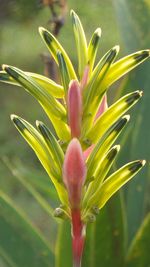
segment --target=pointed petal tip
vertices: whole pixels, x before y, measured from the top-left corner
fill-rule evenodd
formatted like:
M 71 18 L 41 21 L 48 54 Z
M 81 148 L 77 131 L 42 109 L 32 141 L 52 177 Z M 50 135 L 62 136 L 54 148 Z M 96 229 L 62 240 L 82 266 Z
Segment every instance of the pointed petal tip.
M 11 113 L 10 118 L 13 122 L 14 120 L 19 118 L 17 115 L 13 114 L 12 115 Z
M 76 80 L 71 80 L 69 83 L 69 88 L 75 85 L 75 86 L 79 86 L 79 82 Z
M 120 145 L 116 145 L 112 148 L 115 150 L 117 151 L 115 152 L 119 152 L 121 147 Z
M 121 118 L 124 119 L 128 122 L 130 119 L 130 115 L 126 115 Z
M 42 35 L 44 31 L 45 33 L 46 29 L 43 27 L 41 25 L 38 29 L 39 33 Z
M 41 121 L 37 120 L 35 122 L 37 128 L 41 125 Z
M 120 46 L 118 45 L 114 46 L 113 48 L 116 52 L 118 54 L 120 50 Z
M 100 27 L 95 30 L 95 34 L 97 34 L 97 36 L 101 37 L 102 31 Z
M 139 92 L 139 96 L 142 97 L 144 93 L 142 90 L 141 91 L 137 91 Z
M 145 166 L 146 162 L 146 160 L 140 160 L 141 165 L 144 166 Z
M 2 69 L 5 71 L 9 66 L 10 65 L 4 64 L 2 64 Z
M 75 16 L 76 14 L 74 10 L 72 9 L 71 8 L 70 14 L 71 16 Z

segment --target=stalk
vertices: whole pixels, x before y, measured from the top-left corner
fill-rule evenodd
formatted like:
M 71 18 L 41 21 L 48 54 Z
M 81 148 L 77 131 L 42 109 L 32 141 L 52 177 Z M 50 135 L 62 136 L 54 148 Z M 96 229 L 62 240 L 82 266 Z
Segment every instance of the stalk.
M 73 261 L 73 267 L 81 267 L 81 264 L 84 247 L 85 241 L 85 231 L 86 225 L 82 222 L 81 218 L 81 214 L 80 209 L 72 209 L 71 216 L 72 214 L 72 243 Z

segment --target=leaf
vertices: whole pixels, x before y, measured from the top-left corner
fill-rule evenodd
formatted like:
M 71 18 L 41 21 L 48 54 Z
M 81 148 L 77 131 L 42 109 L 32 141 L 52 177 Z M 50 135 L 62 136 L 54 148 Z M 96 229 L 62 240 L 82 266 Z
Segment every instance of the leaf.
M 95 193 L 95 196 L 92 197 L 95 198 L 96 202 L 96 204 L 94 204 L 100 208 L 102 208 L 112 195 L 115 193 L 126 183 L 140 171 L 145 164 L 147 162 L 144 160 L 137 160 L 139 161 L 134 161 L 130 163 L 127 164 L 114 173 L 105 180 L 100 189 L 99 192 Z M 90 203 L 90 200 L 89 201 Z
M 54 58 L 57 64 L 58 64 L 58 61 L 57 54 L 59 50 L 62 54 L 66 63 L 67 68 L 71 79 L 77 79 L 74 69 L 70 60 L 68 56 L 65 51 L 61 45 L 53 35 L 48 31 L 42 27 L 39 27 L 39 32 L 41 36 L 44 41 L 50 52 Z
M 66 117 L 66 111 L 62 104 L 58 101 L 40 86 L 30 77 L 26 75 L 23 71 L 14 67 L 3 65 L 4 70 L 14 79 L 18 82 L 29 92 L 37 99 L 49 117 L 53 124 L 59 137 L 65 140 L 70 137 L 69 132 L 69 130 L 67 124 L 65 123 Z
M 24 175 L 15 165 L 10 162 L 8 158 L 3 158 L 3 161 L 4 163 L 7 167 L 13 176 L 14 177 L 19 181 L 34 198 L 37 202 L 50 217 L 57 222 L 55 219 L 54 214 L 53 208 L 50 205 L 46 199 L 44 199 L 42 195 L 33 187 L 30 181 L 27 181 L 26 177 Z
M 87 43 L 84 31 L 80 20 L 77 14 L 72 10 L 71 9 L 71 14 L 73 27 L 76 44 L 78 57 L 78 70 L 80 77 L 81 78 L 82 78 L 84 71 L 85 68 L 88 62 L 87 49 Z
M 93 34 L 89 43 L 88 48 L 88 64 L 90 67 L 90 73 L 92 72 L 94 65 L 97 52 L 100 40 L 101 34 L 101 29 L 99 28 L 97 28 L 95 32 Z
M 11 115 L 11 118 L 14 124 L 21 134 L 32 148 L 42 164 L 54 184 L 60 199 L 62 203 L 67 204 L 68 200 L 67 193 L 64 186 L 62 182 L 62 179 L 59 173 L 57 172 L 58 170 L 51 155 L 50 154 L 46 145 L 46 143 L 44 143 L 43 137 L 39 134 L 33 126 L 21 118 L 18 117 L 14 115 Z
M 136 104 L 138 100 L 142 97 L 142 91 L 135 91 L 135 92 L 128 94 L 121 98 L 107 109 L 107 111 L 102 114 L 96 121 L 94 125 L 86 135 L 86 137 L 92 141 L 92 143 L 96 143 L 101 137 L 108 128 L 114 123 L 126 112 L 135 104 Z
M 9 266 L 14 267 L 31 267 L 35 266 L 40 267 L 47 267 L 54 266 L 54 257 L 51 251 L 49 246 L 42 235 L 39 232 L 31 223 L 21 211 L 17 208 L 14 205 L 8 197 L 1 192 L 0 193 L 0 240 L 1 238 L 0 247 L 0 256 L 5 259 Z
M 53 96 L 59 98 L 63 98 L 64 96 L 64 90 L 62 86 L 58 84 L 57 85 L 54 81 L 47 77 L 39 74 L 29 72 L 25 72 L 25 74 L 29 76 L 35 80 L 41 87 Z M 21 86 L 20 83 L 19 83 L 11 77 L 8 73 L 4 71 L 0 71 L 0 81 L 6 83 L 18 86 Z
M 104 156 L 110 148 L 111 146 L 115 141 L 121 132 L 124 127 L 127 123 L 129 121 L 130 117 L 129 115 L 123 117 L 114 124 L 106 133 L 98 142 L 95 146 L 87 160 L 87 181 L 92 178 L 97 168 Z
M 72 266 L 72 259 L 71 242 L 71 229 L 70 222 L 68 221 L 63 221 L 60 226 L 56 243 L 55 255 L 56 261 L 55 267 L 61 267 Z
M 138 231 L 135 236 L 132 242 L 127 255 L 126 264 L 127 267 L 148 267 L 150 262 L 149 251 L 150 244 L 150 240 L 149 235 L 150 237 L 150 213 L 148 213 L 148 214 L 144 220 Z
M 129 75 L 129 80 L 127 85 L 125 89 L 126 91 L 130 88 L 141 88 L 144 92 L 144 96 L 139 106 L 136 108 L 134 117 L 133 118 L 133 126 L 131 134 L 129 136 L 128 140 L 126 140 L 127 154 L 123 154 L 122 160 L 132 160 L 134 154 L 138 158 L 144 158 L 149 161 L 150 149 L 150 140 L 149 136 L 150 128 L 148 123 L 149 119 L 149 114 L 150 92 L 149 88 L 150 82 L 150 77 L 149 73 L 150 65 L 149 59 L 148 61 L 134 71 L 134 76 L 133 74 Z M 125 52 L 128 54 L 132 51 L 138 50 L 140 46 L 142 49 L 149 48 L 150 40 L 148 21 L 150 16 L 150 12 L 149 1 L 142 1 L 138 0 L 134 1 L 126 0 L 127 1 L 115 0 L 114 4 L 116 15 L 120 29 L 122 40 L 123 38 Z M 147 210 L 147 205 L 149 208 L 148 197 L 146 201 L 145 195 L 150 193 L 148 192 L 149 174 L 149 168 L 148 163 L 143 171 L 134 179 L 129 184 L 126 189 L 126 203 L 127 209 L 128 227 L 128 231 L 129 243 L 133 238 L 141 224 Z M 128 20 L 125 19 L 128 17 Z
M 119 267 L 124 266 L 124 240 L 125 218 L 123 213 L 124 211 L 122 203 L 122 199 L 120 198 L 120 194 L 116 194 L 106 205 L 100 212 L 96 219 L 96 222 L 92 223 L 87 226 L 87 234 L 84 253 L 82 266 L 85 267 L 99 267 L 97 266 L 106 267 L 112 266 Z

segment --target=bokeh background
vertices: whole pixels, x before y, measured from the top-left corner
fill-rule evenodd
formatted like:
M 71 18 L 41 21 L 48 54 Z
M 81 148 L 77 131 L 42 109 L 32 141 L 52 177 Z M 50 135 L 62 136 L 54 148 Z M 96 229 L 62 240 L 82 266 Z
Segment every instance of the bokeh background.
M 51 126 L 43 111 L 36 101 L 21 88 L 0 84 L 0 190 L 9 196 L 9 197 L 26 215 L 37 227 L 42 233 L 48 241 L 53 252 L 56 250 L 56 243 L 58 232 L 58 228 L 49 214 L 51 212 L 50 207 L 58 207 L 57 199 L 52 185 L 32 151 L 13 126 L 10 120 L 10 114 L 14 113 L 24 118 L 28 121 L 34 124 L 36 119 L 41 120 Z M 61 28 L 58 37 L 70 56 L 75 66 L 77 66 L 74 38 L 69 15 L 69 10 L 74 9 L 80 17 L 84 27 L 88 41 L 95 28 L 102 27 L 102 37 L 97 59 L 103 55 L 108 50 L 115 45 L 120 44 L 121 48 L 119 57 L 124 56 L 137 50 L 146 49 L 150 47 L 150 30 L 149 26 L 150 12 L 150 0 L 107 0 L 103 1 L 99 0 L 88 0 L 84 1 L 76 0 L 67 0 L 67 9 L 57 7 L 56 10 L 59 18 L 64 11 L 64 24 Z M 150 154 L 150 62 L 146 62 L 117 83 L 113 86 L 109 92 L 108 100 L 110 104 L 121 95 L 136 90 L 141 89 L 145 92 L 143 98 L 133 110 L 131 114 L 132 119 L 128 128 L 122 138 L 122 149 L 116 166 L 120 166 L 129 161 L 140 158 L 146 158 L 148 162 L 147 167 L 130 184 L 126 186 L 123 192 L 126 215 L 126 224 L 128 227 L 128 237 L 126 238 L 125 247 L 129 246 L 147 214 L 149 214 L 150 208 L 150 185 L 149 187 L 150 176 L 149 166 Z M 47 28 L 53 30 L 52 17 L 51 11 L 47 4 L 53 1 L 23 0 L 0 0 L 0 64 L 8 64 L 16 66 L 26 71 L 35 72 L 43 74 L 47 67 L 47 63 L 42 59 L 47 51 L 38 33 L 38 26 L 42 26 Z M 9 262 L 3 250 L 5 248 L 11 249 L 8 244 L 10 236 L 6 234 L 6 243 L 3 247 L 1 236 L 3 231 L 0 231 L 0 267 L 15 266 L 19 266 L 13 258 L 13 255 L 9 255 L 15 263 L 14 265 Z M 109 247 L 106 246 L 108 256 L 105 257 L 104 266 L 121 266 L 121 262 L 120 257 L 112 262 L 108 260 L 116 254 L 109 255 Z M 62 255 L 66 253 L 63 248 L 57 249 L 57 253 L 61 251 L 62 254 L 56 264 L 58 267 L 69 266 L 69 251 L 63 263 Z M 100 266 L 96 260 L 94 262 L 89 259 L 86 266 L 96 267 Z M 102 261 L 104 254 L 103 248 L 99 247 L 103 252 L 100 252 L 98 247 L 94 255 L 98 255 Z M 150 262 L 150 256 L 144 264 L 135 266 L 149 267 Z M 42 205 L 39 199 L 37 200 L 38 196 L 45 200 L 49 207 Z M 22 261 L 20 267 L 30 267 L 26 262 L 24 266 Z M 66 258 L 68 258 L 68 265 L 65 265 Z M 150 238 L 150 223 L 149 225 L 149 240 Z M 103 224 L 106 225 L 107 218 Z M 47 265 L 36 265 L 42 267 Z M 16 252 L 12 250 L 12 254 Z M 116 250 L 119 249 L 117 245 Z

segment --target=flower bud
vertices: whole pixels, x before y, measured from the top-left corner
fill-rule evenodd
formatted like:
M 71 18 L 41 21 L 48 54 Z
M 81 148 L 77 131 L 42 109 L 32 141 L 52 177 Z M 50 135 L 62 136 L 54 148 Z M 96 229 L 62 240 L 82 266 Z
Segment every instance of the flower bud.
M 108 108 L 107 99 L 106 93 L 103 97 L 102 101 L 100 105 L 97 113 L 95 119 L 99 118 L 107 109 Z
M 81 146 L 79 142 L 75 137 L 70 143 L 67 149 L 64 161 L 63 168 L 63 180 L 68 192 L 70 203 L 72 208 L 75 208 L 79 207 L 80 203 L 82 188 L 83 185 L 85 180 L 86 174 L 86 167 L 84 158 Z
M 70 83 L 68 93 L 68 102 L 67 100 L 68 108 L 68 117 L 69 123 L 71 130 L 71 136 L 74 137 L 78 137 L 80 136 L 81 128 L 82 110 L 82 101 L 80 85 L 79 85 L 78 81 L 74 80 L 73 79 Z

